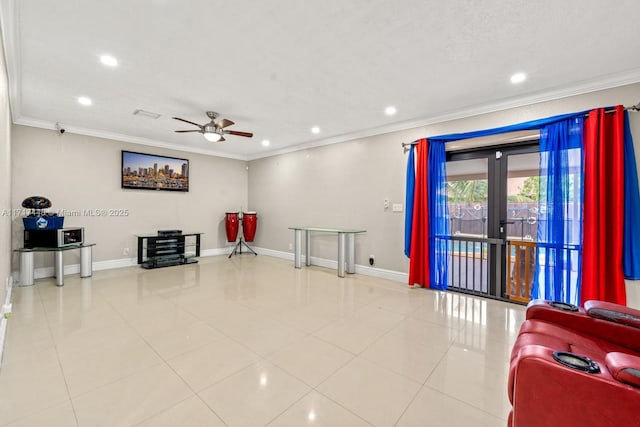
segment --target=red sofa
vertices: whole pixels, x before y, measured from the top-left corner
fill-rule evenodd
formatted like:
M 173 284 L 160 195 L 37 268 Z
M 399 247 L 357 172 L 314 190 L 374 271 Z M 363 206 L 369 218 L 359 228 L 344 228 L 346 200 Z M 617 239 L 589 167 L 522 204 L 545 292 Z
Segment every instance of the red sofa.
M 596 301 L 586 301 L 584 308 L 538 300 L 529 304 L 525 321 L 522 325 L 512 351 L 508 384 L 508 394 L 512 407 L 509 419 L 509 426 L 517 427 L 544 426 L 640 426 L 640 311 L 619 305 Z

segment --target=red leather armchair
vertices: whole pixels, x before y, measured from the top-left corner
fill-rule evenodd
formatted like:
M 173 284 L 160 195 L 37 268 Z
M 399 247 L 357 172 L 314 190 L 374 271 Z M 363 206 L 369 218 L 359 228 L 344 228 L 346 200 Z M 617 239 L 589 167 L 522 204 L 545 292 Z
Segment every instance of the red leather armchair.
M 512 351 L 508 387 L 508 395 L 513 408 L 509 417 L 509 425 L 514 427 L 553 426 L 640 426 L 640 311 L 617 305 L 598 301 L 588 301 L 583 308 L 544 301 L 533 301 L 529 304 L 526 317 Z

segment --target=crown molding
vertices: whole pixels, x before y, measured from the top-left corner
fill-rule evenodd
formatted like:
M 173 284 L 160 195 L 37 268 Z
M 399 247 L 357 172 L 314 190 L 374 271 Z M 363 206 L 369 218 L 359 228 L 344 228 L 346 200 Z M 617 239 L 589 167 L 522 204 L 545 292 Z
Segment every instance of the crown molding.
M 640 82 L 640 69 L 635 69 L 628 72 L 612 74 L 603 78 L 587 80 L 571 86 L 556 88 L 552 90 L 537 92 L 524 97 L 515 97 L 493 103 L 480 105 L 435 116 L 406 121 L 336 136 L 316 141 L 308 142 L 273 151 L 265 152 L 253 155 L 241 155 L 212 150 L 206 150 L 179 145 L 171 143 L 110 132 L 65 125 L 66 130 L 71 133 L 149 146 L 245 161 L 251 161 L 304 150 L 395 132 L 402 131 L 455 120 L 536 104 L 613 88 Z M 24 117 L 18 117 L 19 108 L 12 108 L 15 124 L 55 130 L 55 123 Z M 11 89 L 15 84 L 10 82 L 10 91 L 17 94 L 11 99 L 19 99 L 18 88 Z M 0 0 L 12 3 L 12 0 Z
M 150 139 L 131 136 L 112 132 L 65 125 L 65 131 L 69 133 L 107 139 L 154 147 L 163 148 L 184 152 L 188 152 L 212 156 L 221 157 L 244 161 L 248 160 L 246 156 L 212 150 L 208 150 L 196 148 Z M 55 130 L 55 123 L 26 117 L 20 117 L 14 120 L 14 124 L 39 128 Z
M 247 156 L 250 161 L 327 145 L 389 133 L 407 130 L 455 120 L 526 106 L 618 87 L 640 82 L 640 69 L 634 69 L 626 72 L 612 74 L 602 77 L 583 81 L 570 86 L 559 87 L 548 90 L 536 92 L 522 97 L 514 97 L 491 103 L 479 105 L 434 116 L 409 120 L 356 132 L 341 135 L 317 141 L 303 143 L 278 150 Z

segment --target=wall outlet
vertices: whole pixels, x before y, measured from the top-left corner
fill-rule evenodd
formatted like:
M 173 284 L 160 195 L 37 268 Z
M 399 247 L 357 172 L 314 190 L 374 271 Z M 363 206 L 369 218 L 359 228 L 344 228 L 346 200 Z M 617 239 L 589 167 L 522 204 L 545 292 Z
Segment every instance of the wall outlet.
M 123 248 L 123 255 L 125 256 L 129 255 L 130 251 L 129 248 Z
M 375 261 L 375 257 L 374 255 L 370 255 L 369 258 L 369 263 L 372 267 L 374 265 Z
M 293 244 L 291 243 L 289 243 L 289 250 L 293 250 Z

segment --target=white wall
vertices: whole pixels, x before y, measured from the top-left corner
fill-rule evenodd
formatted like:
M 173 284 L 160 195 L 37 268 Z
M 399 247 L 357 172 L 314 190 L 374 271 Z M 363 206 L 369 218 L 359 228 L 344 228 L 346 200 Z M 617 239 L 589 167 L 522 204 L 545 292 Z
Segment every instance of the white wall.
M 293 232 L 286 228 L 292 226 L 342 227 L 366 229 L 367 233 L 356 237 L 356 264 L 368 265 L 368 255 L 376 255 L 376 267 L 400 271 L 406 271 L 407 262 L 403 254 L 404 212 L 397 213 L 383 207 L 385 197 L 392 203 L 404 203 L 405 158 L 397 140 L 392 133 L 263 159 L 250 162 L 249 197 L 252 208 L 258 211 L 260 225 L 257 232 L 256 242 L 261 247 L 282 251 L 290 251 L 289 246 L 293 241 Z M 314 234 L 312 253 L 323 258 L 336 259 L 336 235 L 325 236 Z
M 11 139 L 11 120 L 8 93 L 8 85 L 6 68 L 2 42 L 0 39 L 0 305 L 4 303 L 6 296 L 6 291 L 5 284 L 11 273 L 11 266 L 10 262 L 12 250 L 11 245 L 11 216 L 7 212 L 11 206 L 11 148 L 12 144 Z
M 293 232 L 286 228 L 290 226 L 362 227 L 368 232 L 356 238 L 356 264 L 368 265 L 368 255 L 375 254 L 377 267 L 406 273 L 408 264 L 403 254 L 404 224 L 404 213 L 396 213 L 383 209 L 383 200 L 387 198 L 393 203 L 404 203 L 406 158 L 401 147 L 401 142 L 409 142 L 424 137 L 477 130 L 512 124 L 596 107 L 620 104 L 633 105 L 640 101 L 640 84 L 631 85 L 448 122 L 397 132 L 255 160 L 249 163 L 249 198 L 252 208 L 258 211 L 260 220 L 256 240 L 257 246 L 290 253 L 289 245 L 293 242 Z M 314 256 L 336 260 L 335 236 L 316 236 L 312 251 Z M 632 132 L 635 136 L 636 157 L 640 158 L 640 113 L 630 113 Z M 629 305 L 640 307 L 640 283 L 628 282 Z
M 93 253 L 94 262 L 135 257 L 137 245 L 136 234 L 154 233 L 159 229 L 180 229 L 184 231 L 202 232 L 202 250 L 227 247 L 224 229 L 224 212 L 247 206 L 248 171 L 246 162 L 242 161 L 150 147 L 67 133 L 60 135 L 57 131 L 14 125 L 13 132 L 12 208 L 20 208 L 23 199 L 32 195 L 41 195 L 51 199 L 52 210 L 115 209 L 128 209 L 128 216 L 66 216 L 64 227 L 85 227 L 85 241 L 96 243 Z M 185 158 L 190 161 L 190 192 L 177 192 L 121 189 L 121 150 L 125 150 Z M 22 246 L 23 228 L 21 216 L 13 218 L 13 247 Z M 37 254 L 36 267 L 52 266 L 50 254 Z M 65 263 L 77 263 L 77 254 L 71 252 L 65 254 Z M 14 271 L 18 268 L 18 258 L 14 256 Z M 123 255 L 123 248 L 129 248 L 130 255 Z

